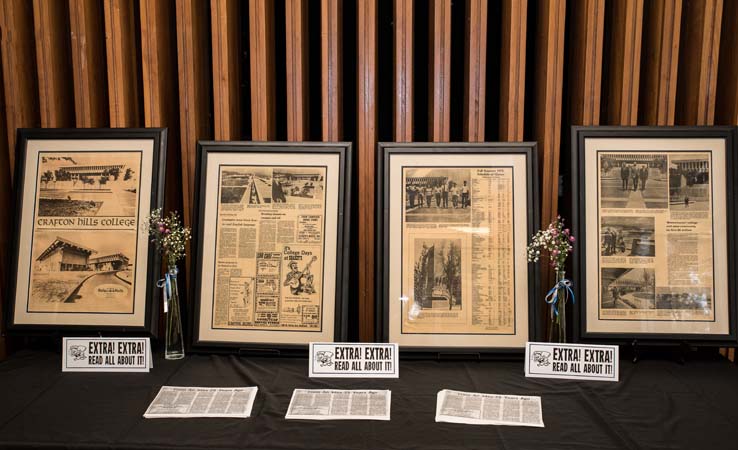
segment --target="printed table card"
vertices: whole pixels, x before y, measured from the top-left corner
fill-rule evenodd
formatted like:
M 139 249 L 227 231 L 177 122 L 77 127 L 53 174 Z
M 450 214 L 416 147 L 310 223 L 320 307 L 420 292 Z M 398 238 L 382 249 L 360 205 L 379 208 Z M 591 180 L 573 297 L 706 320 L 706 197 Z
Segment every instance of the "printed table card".
M 540 343 L 528 342 L 526 346 L 525 373 L 526 377 L 571 379 L 576 380 L 587 380 L 618 381 L 619 377 L 619 354 L 617 345 L 554 344 L 550 343 Z
M 399 378 L 398 351 L 398 344 L 386 343 L 317 343 L 311 342 L 310 346 L 309 377 L 338 378 Z
M 153 366 L 150 338 L 87 338 L 65 337 L 63 341 L 62 372 L 148 372 Z

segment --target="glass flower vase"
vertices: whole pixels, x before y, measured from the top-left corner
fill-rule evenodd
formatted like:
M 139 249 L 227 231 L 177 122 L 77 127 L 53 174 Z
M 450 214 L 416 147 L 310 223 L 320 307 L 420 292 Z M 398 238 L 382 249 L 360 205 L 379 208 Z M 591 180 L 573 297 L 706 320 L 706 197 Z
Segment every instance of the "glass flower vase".
M 549 305 L 549 316 L 548 341 L 555 343 L 566 343 L 566 330 L 567 326 L 566 315 L 566 306 L 569 299 L 569 292 L 561 281 L 565 279 L 565 271 L 561 270 L 556 270 L 556 283 L 555 287 L 557 300 Z
M 176 265 L 169 265 L 166 281 L 163 289 L 168 290 L 168 295 L 166 317 L 165 344 L 165 359 L 172 360 L 181 359 L 185 357 L 181 315 L 181 303 L 178 288 L 177 278 L 178 270 Z

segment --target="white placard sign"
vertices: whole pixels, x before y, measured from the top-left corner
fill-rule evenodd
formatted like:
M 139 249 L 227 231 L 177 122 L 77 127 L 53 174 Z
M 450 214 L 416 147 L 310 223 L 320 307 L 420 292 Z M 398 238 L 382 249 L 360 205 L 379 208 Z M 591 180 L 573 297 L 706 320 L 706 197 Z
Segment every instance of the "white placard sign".
M 65 337 L 63 343 L 62 372 L 148 372 L 153 366 L 150 338 L 87 338 Z
M 528 342 L 526 346 L 525 373 L 526 377 L 613 381 L 617 382 L 619 378 L 619 354 L 617 345 L 558 344 Z
M 396 343 L 316 343 L 312 342 L 310 346 L 309 377 L 338 378 L 399 378 L 398 347 Z

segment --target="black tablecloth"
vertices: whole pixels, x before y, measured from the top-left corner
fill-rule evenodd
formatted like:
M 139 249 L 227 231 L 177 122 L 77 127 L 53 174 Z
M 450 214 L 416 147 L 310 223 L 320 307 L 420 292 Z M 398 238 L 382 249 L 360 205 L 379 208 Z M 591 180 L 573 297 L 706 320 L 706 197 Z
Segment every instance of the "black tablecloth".
M 0 448 L 55 448 L 212 449 L 250 448 L 257 449 L 555 449 L 676 449 L 738 449 L 738 367 L 723 359 L 689 360 L 683 365 L 667 360 L 622 361 L 620 383 L 525 379 L 521 362 L 402 361 L 398 380 L 307 379 L 307 360 L 194 355 L 180 361 L 166 361 L 156 356 L 154 369 L 148 374 L 119 374 L 61 373 L 60 355 L 51 352 L 23 351 L 0 364 Z M 477 392 L 542 396 L 544 428 L 460 425 L 434 422 L 436 393 L 443 388 Z M 259 386 L 258 395 L 250 419 L 145 419 L 141 416 L 162 385 L 199 386 Z M 391 421 L 286 421 L 284 417 L 293 388 L 392 389 Z

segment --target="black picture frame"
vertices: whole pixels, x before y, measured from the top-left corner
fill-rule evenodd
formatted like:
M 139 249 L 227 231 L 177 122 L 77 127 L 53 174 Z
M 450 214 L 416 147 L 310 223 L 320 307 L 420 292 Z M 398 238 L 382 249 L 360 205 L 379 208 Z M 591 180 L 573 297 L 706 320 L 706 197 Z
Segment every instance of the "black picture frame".
M 215 153 L 237 154 L 242 153 L 282 154 L 291 153 L 310 155 L 337 155 L 339 159 L 338 188 L 338 198 L 336 216 L 337 230 L 335 279 L 334 320 L 334 342 L 344 342 L 348 337 L 348 275 L 350 233 L 352 144 L 348 142 L 268 142 L 246 141 L 199 141 L 197 145 L 197 155 L 194 208 L 192 257 L 190 297 L 193 303 L 192 312 L 188 325 L 191 338 L 188 342 L 189 351 L 196 353 L 232 353 L 273 356 L 301 356 L 306 354 L 309 348 L 309 343 L 282 343 L 214 341 L 201 339 L 199 331 L 199 323 L 202 305 L 201 295 L 203 267 L 203 218 L 208 194 L 205 188 L 207 180 L 208 156 Z
M 572 126 L 571 131 L 571 190 L 573 214 L 572 229 L 581 249 L 575 253 L 573 264 L 574 289 L 578 300 L 578 308 L 574 308 L 574 340 L 585 343 L 624 344 L 654 346 L 735 346 L 738 342 L 738 310 L 736 302 L 737 287 L 735 258 L 738 253 L 738 240 L 736 236 L 738 220 L 738 209 L 734 207 L 737 197 L 738 168 L 736 158 L 738 150 L 737 127 L 725 126 Z M 587 302 L 585 298 L 587 287 L 587 258 L 585 244 L 587 236 L 586 221 L 586 185 L 588 176 L 596 176 L 585 172 L 585 140 L 594 138 L 643 139 L 698 139 L 717 138 L 725 141 L 725 180 L 715 180 L 714 183 L 725 183 L 727 237 L 728 311 L 729 334 L 666 333 L 639 333 L 587 332 Z M 658 152 L 665 150 L 644 150 Z
M 139 326 L 68 324 L 15 324 L 16 292 L 16 277 L 19 266 L 19 241 L 22 224 L 22 207 L 25 194 L 26 151 L 29 140 L 86 140 L 90 141 L 123 140 L 152 140 L 152 156 L 150 205 L 151 209 L 163 207 L 166 173 L 167 128 L 133 128 L 129 129 L 109 128 L 66 129 L 62 128 L 28 128 L 17 130 L 14 184 L 15 195 L 11 209 L 17 214 L 13 226 L 11 249 L 9 256 L 9 271 L 5 275 L 9 288 L 5 308 L 7 331 L 13 335 L 91 335 L 103 333 L 113 336 L 140 335 L 155 337 L 157 333 L 159 313 L 155 286 L 160 274 L 161 262 L 153 246 L 148 245 L 145 255 L 146 269 L 146 291 L 144 322 Z M 140 224 L 144 217 L 138 217 L 136 232 L 140 232 Z
M 436 156 L 445 155 L 525 155 L 527 217 L 525 225 L 526 232 L 525 241 L 538 230 L 540 213 L 537 150 L 537 144 L 532 142 L 510 143 L 487 143 L 379 143 L 377 168 L 378 180 L 376 191 L 377 207 L 377 223 L 375 288 L 376 292 L 375 300 L 376 332 L 377 340 L 381 342 L 390 342 L 389 298 L 390 278 L 388 258 L 389 252 L 389 218 L 390 190 L 388 185 L 390 178 L 390 156 L 399 154 Z M 520 347 L 483 347 L 479 346 L 461 347 L 413 346 L 400 345 L 401 356 L 405 358 L 438 359 L 492 359 L 521 356 L 525 351 L 525 343 Z M 540 295 L 539 269 L 537 264 L 528 263 L 526 270 L 527 277 L 528 297 L 525 301 L 528 311 L 528 340 L 535 340 L 542 335 L 541 315 L 543 311 Z M 519 252 L 527 251 L 524 247 L 515 250 Z

